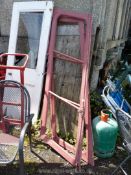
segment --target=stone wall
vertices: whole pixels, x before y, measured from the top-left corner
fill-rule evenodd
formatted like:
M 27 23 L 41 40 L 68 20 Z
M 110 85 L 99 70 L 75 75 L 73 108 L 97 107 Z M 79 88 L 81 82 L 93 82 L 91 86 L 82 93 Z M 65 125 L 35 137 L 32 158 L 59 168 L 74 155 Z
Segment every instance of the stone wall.
M 108 50 L 112 48 L 117 47 L 119 48 L 123 44 L 127 38 L 128 29 L 130 18 L 130 0 L 96 0 L 54 0 L 54 3 L 55 7 L 59 7 L 63 9 L 71 10 L 90 13 L 93 15 L 93 22 L 92 41 L 92 45 L 91 58 L 93 54 L 93 57 L 91 67 L 91 71 L 90 76 L 91 78 L 90 83 L 91 89 L 95 89 L 97 85 L 99 74 L 99 70 L 102 69 L 104 63 L 106 59 L 106 54 Z M 23 1 L 25 0 L 0 0 L 0 52 L 7 52 L 8 48 L 8 42 L 10 30 L 11 18 L 13 2 Z M 96 36 L 97 27 L 101 28 L 100 29 Z M 94 50 L 93 51 L 94 41 L 96 42 L 95 45 L 96 46 Z M 27 0 L 25 1 L 29 1 L 31 0 Z M 117 54 L 120 55 L 120 53 Z M 97 35 L 97 40 L 96 38 Z

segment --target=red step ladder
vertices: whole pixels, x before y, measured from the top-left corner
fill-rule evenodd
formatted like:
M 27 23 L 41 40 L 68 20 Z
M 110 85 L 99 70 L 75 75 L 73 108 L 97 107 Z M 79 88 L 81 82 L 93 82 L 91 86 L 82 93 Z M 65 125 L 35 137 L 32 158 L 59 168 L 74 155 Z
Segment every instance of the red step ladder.
M 43 102 L 43 108 L 41 116 L 41 138 L 43 142 L 49 145 L 68 161 L 73 165 L 80 168 L 80 162 L 82 158 L 88 164 L 94 165 L 93 152 L 92 132 L 91 125 L 90 107 L 89 98 L 89 88 L 88 79 L 89 75 L 90 53 L 91 38 L 92 22 L 92 16 L 85 13 L 79 13 L 67 11 L 64 11 L 60 9 L 55 9 L 53 17 L 51 35 L 49 47 L 48 63 L 47 70 L 45 86 L 45 90 Z M 80 99 L 79 103 L 74 102 L 58 95 L 53 92 L 53 65 L 56 58 L 71 62 L 77 64 L 81 65 L 82 69 L 82 78 L 80 94 L 79 100 Z M 61 100 L 74 108 L 78 110 L 78 126 L 77 133 L 76 144 L 74 147 L 62 139 L 58 137 L 56 130 L 56 122 L 55 97 Z M 58 22 L 61 22 L 74 24 L 74 23 L 79 25 L 80 37 L 80 48 L 81 54 L 80 59 L 58 52 L 55 48 Z M 49 99 L 50 101 L 50 118 L 52 132 L 52 136 L 51 138 L 46 135 L 47 116 Z M 87 148 L 84 150 L 82 150 L 82 146 L 84 127 L 86 131 Z
M 14 94 L 13 90 L 10 95 L 8 90 L 9 88 L 16 89 L 15 85 L 14 87 L 5 84 L 3 88 L 4 90 L 2 94 L 1 92 L 2 97 L 0 98 L 5 98 L 5 101 L 0 101 L 0 106 L 3 106 L 0 109 L 0 129 L 4 130 L 4 132 L 6 132 L 5 127 L 4 125 L 8 123 L 8 125 L 17 124 L 21 126 L 21 128 L 23 127 L 24 123 L 24 98 L 23 100 L 24 95 L 22 91 L 21 92 L 21 102 L 22 100 L 21 104 L 20 104 L 16 102 L 18 100 L 14 99 Z M 23 86 L 24 84 L 24 71 L 27 65 L 28 60 L 28 56 L 27 54 L 15 53 L 14 54 L 10 53 L 4 53 L 0 55 L 0 60 L 3 60 L 2 63 L 6 63 L 7 60 L 8 59 L 17 58 L 17 60 L 22 60 L 23 58 L 23 64 L 20 66 L 15 66 L 17 65 L 11 66 L 10 66 L 2 64 L 0 66 L 0 81 L 3 80 L 7 79 L 6 75 L 9 74 L 8 70 L 12 70 L 16 71 L 17 69 L 19 76 L 20 74 L 20 82 Z M 21 118 L 19 119 L 16 118 L 14 119 L 11 118 L 6 116 L 6 118 L 4 112 L 2 110 L 4 105 L 6 108 L 10 106 L 12 107 L 13 106 L 19 109 L 20 114 Z M 10 96 L 12 95 L 12 101 L 8 100 L 8 95 Z M 15 98 L 18 98 L 16 93 L 16 95 Z M 5 59 L 6 61 L 4 61 Z
M 28 60 L 28 56 L 27 54 L 17 53 L 3 53 L 1 54 L 0 55 L 0 61 L 1 59 L 0 66 L 0 80 L 4 80 L 6 76 L 6 71 L 9 70 L 18 70 L 18 72 L 20 75 L 20 83 L 24 85 L 24 71 L 27 65 Z M 21 66 L 17 66 L 13 65 L 15 66 L 10 66 L 6 65 L 7 61 L 7 59 L 11 59 L 15 57 L 17 57 L 18 61 L 20 59 L 24 59 L 23 65 Z

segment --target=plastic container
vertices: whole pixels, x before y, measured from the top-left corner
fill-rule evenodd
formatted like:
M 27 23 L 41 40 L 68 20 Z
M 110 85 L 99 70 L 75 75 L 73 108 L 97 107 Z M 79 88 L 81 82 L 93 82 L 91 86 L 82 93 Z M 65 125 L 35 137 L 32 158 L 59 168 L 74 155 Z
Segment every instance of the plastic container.
M 101 112 L 101 116 L 98 116 L 93 119 L 92 127 L 93 131 L 94 145 L 94 151 L 97 157 L 106 158 L 110 157 L 114 154 L 116 142 L 118 129 L 118 125 L 116 121 L 111 117 L 111 113 L 109 111 L 105 110 L 104 110 L 102 111 Z

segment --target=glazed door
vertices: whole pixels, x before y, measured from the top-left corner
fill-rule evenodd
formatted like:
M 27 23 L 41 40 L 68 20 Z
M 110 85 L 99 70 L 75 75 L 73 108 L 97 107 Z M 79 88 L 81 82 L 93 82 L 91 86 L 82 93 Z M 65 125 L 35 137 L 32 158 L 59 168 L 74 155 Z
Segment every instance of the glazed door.
M 12 17 L 10 35 L 8 52 L 11 53 L 25 53 L 29 55 L 29 59 L 27 67 L 24 73 L 25 85 L 27 88 L 31 96 L 31 112 L 35 114 L 33 121 L 37 121 L 36 120 L 38 116 L 41 97 L 43 82 L 45 71 L 46 55 L 48 44 L 49 35 L 52 15 L 53 9 L 53 5 L 52 1 L 46 1 L 42 2 L 38 1 L 35 1 L 31 2 L 18 2 L 14 3 Z M 6 79 L 11 79 L 15 80 L 20 81 L 20 77 L 18 71 L 13 71 L 15 70 L 10 71 L 8 70 L 7 72 Z M 16 61 L 15 58 L 9 58 L 7 64 L 10 65 L 20 65 L 23 63 L 20 61 Z

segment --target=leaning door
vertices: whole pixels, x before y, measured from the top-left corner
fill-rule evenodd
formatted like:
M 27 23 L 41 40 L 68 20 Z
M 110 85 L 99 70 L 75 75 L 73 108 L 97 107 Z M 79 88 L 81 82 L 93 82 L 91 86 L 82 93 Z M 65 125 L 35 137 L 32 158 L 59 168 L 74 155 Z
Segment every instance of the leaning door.
M 18 2 L 14 3 L 12 17 L 10 35 L 8 52 L 11 53 L 25 53 L 29 55 L 29 59 L 27 67 L 24 74 L 24 80 L 25 78 L 24 83 L 28 90 L 31 96 L 31 112 L 35 114 L 34 120 L 32 121 L 36 121 L 39 111 L 43 81 L 45 72 L 46 55 L 48 44 L 49 34 L 50 30 L 51 20 L 53 9 L 53 5 L 52 1 L 46 1 L 42 2 L 38 1 L 33 1 L 35 2 Z M 18 72 L 13 70 L 11 71 L 12 70 L 8 71 L 7 70 L 6 79 L 11 79 L 15 80 L 20 81 L 20 78 Z M 7 65 L 21 65 L 22 61 L 21 60 L 17 60 L 13 57 L 9 59 L 8 60 Z

